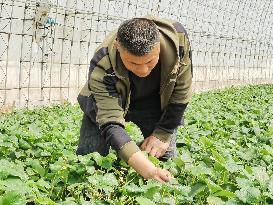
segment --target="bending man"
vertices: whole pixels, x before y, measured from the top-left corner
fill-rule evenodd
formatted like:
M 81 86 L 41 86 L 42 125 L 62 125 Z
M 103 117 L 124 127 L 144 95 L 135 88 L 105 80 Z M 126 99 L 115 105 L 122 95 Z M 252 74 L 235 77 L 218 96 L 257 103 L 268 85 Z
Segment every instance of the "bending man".
M 191 96 L 192 70 L 190 45 L 186 32 L 179 22 L 151 17 L 129 19 L 121 24 L 118 30 L 111 32 L 97 49 L 91 61 L 89 71 L 88 80 L 77 98 L 84 113 L 77 153 L 83 155 L 95 151 L 104 156 L 108 154 L 110 146 L 117 151 L 120 157 L 124 160 L 141 175 L 147 179 L 153 178 L 161 182 L 168 182 L 171 174 L 166 170 L 155 167 L 141 151 L 145 151 L 161 160 L 165 160 L 176 155 L 176 135 L 177 127 L 183 123 L 183 115 Z M 145 139 L 139 148 L 124 129 L 125 121 L 133 121 L 141 130 Z

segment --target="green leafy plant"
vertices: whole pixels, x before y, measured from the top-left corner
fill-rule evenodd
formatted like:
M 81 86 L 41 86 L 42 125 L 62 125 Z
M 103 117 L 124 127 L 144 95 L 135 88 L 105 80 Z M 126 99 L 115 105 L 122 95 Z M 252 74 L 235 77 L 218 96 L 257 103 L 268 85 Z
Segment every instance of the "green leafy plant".
M 82 113 L 78 105 L 68 104 L 17 110 L 8 115 L 0 116 L 0 205 L 43 204 L 61 205 L 88 204 L 112 204 L 116 205 L 129 204 L 151 205 L 156 204 L 211 204 L 216 205 L 225 204 L 229 205 L 250 204 L 273 204 L 273 102 L 273 85 L 258 85 L 202 93 L 194 95 L 185 115 L 185 126 L 178 129 L 177 147 L 179 152 L 178 156 L 166 162 L 161 162 L 153 157 L 149 156 L 150 160 L 155 164 L 171 171 L 175 178 L 167 184 L 161 184 L 152 180 L 144 180 L 124 162 L 118 160 L 115 152 L 111 150 L 110 154 L 104 157 L 95 152 L 81 157 L 75 155 L 81 122 Z M 139 142 L 143 140 L 140 130 L 132 123 L 127 123 L 126 129 L 133 139 Z

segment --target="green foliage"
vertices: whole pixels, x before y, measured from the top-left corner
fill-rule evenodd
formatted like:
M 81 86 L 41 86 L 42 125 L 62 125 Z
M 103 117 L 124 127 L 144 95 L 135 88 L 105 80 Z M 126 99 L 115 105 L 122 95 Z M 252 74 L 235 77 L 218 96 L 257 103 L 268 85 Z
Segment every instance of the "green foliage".
M 273 102 L 273 85 L 260 85 L 241 88 L 233 88 L 194 95 L 192 102 L 189 106 L 186 113 L 185 127 L 179 127 L 177 144 L 179 155 L 171 160 L 162 163 L 156 158 L 149 156 L 150 160 L 155 164 L 170 170 L 176 178 L 165 184 L 161 184 L 152 180 L 145 180 L 123 162 L 119 162 L 114 151 L 104 158 L 96 152 L 83 156 L 75 156 L 82 114 L 78 106 L 66 105 L 17 110 L 12 114 L 0 117 L 0 205 L 43 204 L 49 205 L 100 204 L 112 204 L 116 205 L 129 204 L 138 204 L 142 205 L 155 204 L 207 204 L 218 205 L 223 204 L 230 205 L 253 204 L 273 204 Z M 142 137 L 140 130 L 132 123 L 128 123 L 125 128 L 135 141 L 142 142 Z

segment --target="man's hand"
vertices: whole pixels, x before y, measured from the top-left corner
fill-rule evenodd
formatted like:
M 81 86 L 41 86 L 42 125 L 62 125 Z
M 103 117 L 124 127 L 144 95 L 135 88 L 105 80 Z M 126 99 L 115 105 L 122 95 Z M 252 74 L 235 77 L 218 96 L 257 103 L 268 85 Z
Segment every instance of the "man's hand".
M 162 183 L 168 182 L 171 178 L 174 178 L 168 170 L 163 169 L 156 167 L 154 172 L 152 176 L 149 178 L 154 179 Z
M 143 142 L 140 148 L 141 148 L 142 151 L 145 151 L 149 153 L 150 155 L 155 157 L 158 158 L 164 155 L 168 148 L 170 143 L 165 143 L 160 140 L 154 136 L 150 135 L 152 136 L 147 137 Z
M 139 151 L 135 153 L 129 158 L 128 163 L 133 169 L 146 179 L 153 179 L 158 181 L 162 183 L 168 182 L 169 180 L 173 178 L 173 177 L 169 171 L 167 170 L 156 167 L 155 166 L 152 162 L 150 162 L 146 156 L 140 151 Z

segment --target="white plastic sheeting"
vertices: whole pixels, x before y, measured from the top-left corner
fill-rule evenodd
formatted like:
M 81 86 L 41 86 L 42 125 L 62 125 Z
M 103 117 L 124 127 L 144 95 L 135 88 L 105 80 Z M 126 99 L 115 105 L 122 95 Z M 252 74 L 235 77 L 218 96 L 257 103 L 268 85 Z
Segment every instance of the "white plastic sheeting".
M 61 102 L 67 100 L 74 102 L 80 89 L 86 81 L 89 63 L 96 47 L 104 38 L 107 33 L 116 28 L 124 19 L 143 16 L 147 14 L 155 14 L 161 17 L 167 17 L 181 22 L 188 31 L 192 46 L 193 56 L 195 90 L 203 90 L 222 87 L 230 85 L 257 83 L 273 83 L 273 2 L 269 0 L 252 1 L 248 0 L 232 0 L 228 1 L 214 0 L 203 1 L 199 0 L 139 0 L 135 1 L 129 0 L 43 0 L 39 1 L 31 0 L 1 0 L 0 7 L 0 107 L 13 104 L 17 107 L 22 107 Z

